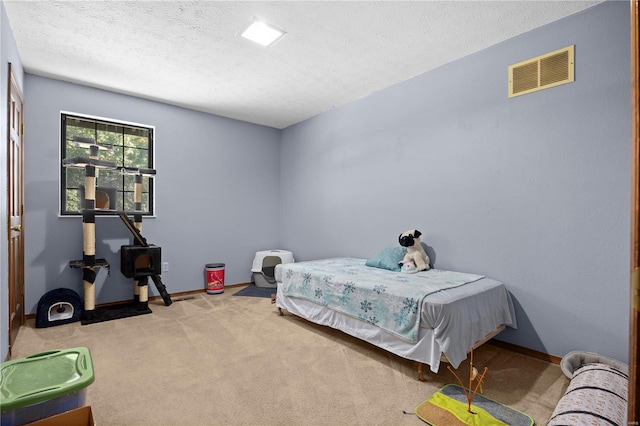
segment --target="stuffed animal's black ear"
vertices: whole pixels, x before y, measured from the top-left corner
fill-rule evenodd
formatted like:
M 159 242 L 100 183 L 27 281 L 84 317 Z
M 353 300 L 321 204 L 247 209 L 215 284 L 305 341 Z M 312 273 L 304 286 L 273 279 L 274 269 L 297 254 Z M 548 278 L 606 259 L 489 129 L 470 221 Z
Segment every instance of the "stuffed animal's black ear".
M 403 234 L 400 234 L 398 238 L 398 241 L 401 241 L 402 237 Z
M 418 238 L 423 234 L 420 231 L 416 230 L 414 230 L 414 238 Z

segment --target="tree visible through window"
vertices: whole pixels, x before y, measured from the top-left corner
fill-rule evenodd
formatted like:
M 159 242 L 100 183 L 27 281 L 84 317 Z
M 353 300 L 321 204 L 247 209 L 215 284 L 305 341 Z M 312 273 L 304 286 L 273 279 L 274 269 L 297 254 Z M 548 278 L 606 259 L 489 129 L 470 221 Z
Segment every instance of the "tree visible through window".
M 61 158 L 82 157 L 89 157 L 89 150 L 76 145 L 74 141 L 74 136 L 93 138 L 98 144 L 111 146 L 110 150 L 100 150 L 99 159 L 116 163 L 117 169 L 99 169 L 96 184 L 97 188 L 113 188 L 116 192 L 116 210 L 134 211 L 134 175 L 122 173 L 122 167 L 135 168 L 154 169 L 153 158 L 153 128 L 125 123 L 63 113 L 61 113 Z M 85 168 L 65 167 L 61 166 L 61 215 L 79 215 L 83 207 L 85 175 Z M 153 179 L 143 175 L 142 192 L 142 210 L 145 215 L 153 215 Z

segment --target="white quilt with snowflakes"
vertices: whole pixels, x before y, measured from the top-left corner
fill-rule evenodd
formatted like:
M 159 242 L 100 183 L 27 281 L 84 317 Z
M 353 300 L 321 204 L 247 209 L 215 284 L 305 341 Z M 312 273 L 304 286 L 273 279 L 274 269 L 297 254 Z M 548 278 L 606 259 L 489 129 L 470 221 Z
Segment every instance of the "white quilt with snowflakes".
M 420 315 L 423 299 L 430 294 L 443 290 L 461 286 L 478 280 L 485 277 L 479 275 L 433 269 L 426 271 L 410 274 L 365 266 L 366 259 L 352 258 L 335 258 L 322 260 L 282 264 L 282 290 L 284 295 L 303 298 L 346 314 L 374 324 L 390 333 L 410 342 L 418 342 L 420 322 Z

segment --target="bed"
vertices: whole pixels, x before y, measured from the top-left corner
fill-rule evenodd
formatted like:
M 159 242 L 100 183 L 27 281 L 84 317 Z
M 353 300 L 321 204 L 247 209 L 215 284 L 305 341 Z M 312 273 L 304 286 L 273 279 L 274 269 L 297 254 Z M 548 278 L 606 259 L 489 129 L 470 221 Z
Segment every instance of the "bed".
M 442 360 L 448 362 L 456 369 L 465 358 L 471 347 L 477 347 L 508 327 L 516 328 L 516 319 L 512 300 L 506 288 L 501 282 L 479 275 L 433 269 L 412 274 L 368 266 L 367 259 L 343 257 L 277 265 L 275 271 L 277 286 L 275 302 L 281 314 L 283 310 L 312 322 L 334 328 L 402 357 L 417 362 L 419 380 L 425 380 L 423 365 L 427 364 L 432 372 L 437 373 Z

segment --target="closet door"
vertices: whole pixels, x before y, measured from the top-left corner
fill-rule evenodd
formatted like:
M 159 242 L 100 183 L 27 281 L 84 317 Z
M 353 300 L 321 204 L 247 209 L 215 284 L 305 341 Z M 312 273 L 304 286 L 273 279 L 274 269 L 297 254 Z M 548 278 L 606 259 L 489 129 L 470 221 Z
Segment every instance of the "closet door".
M 8 293 L 9 303 L 8 316 L 9 340 L 8 355 L 11 356 L 13 344 L 19 330 L 24 323 L 24 247 L 23 216 L 23 164 L 24 160 L 23 147 L 23 107 L 22 94 L 9 63 L 8 110 L 8 124 L 7 163 L 8 189 L 7 194 L 8 216 Z

